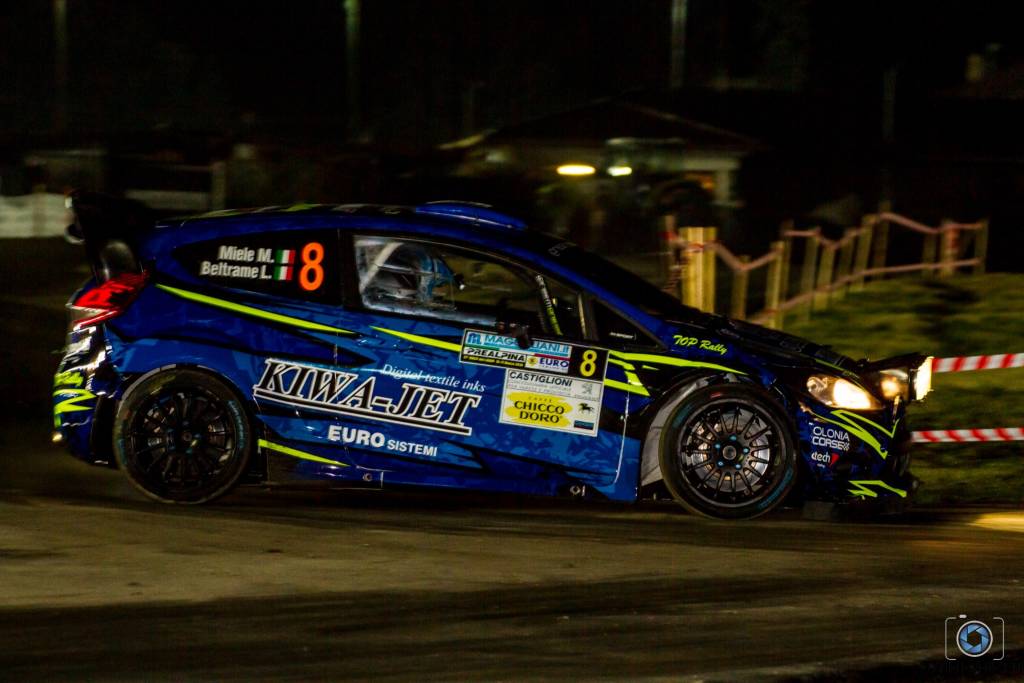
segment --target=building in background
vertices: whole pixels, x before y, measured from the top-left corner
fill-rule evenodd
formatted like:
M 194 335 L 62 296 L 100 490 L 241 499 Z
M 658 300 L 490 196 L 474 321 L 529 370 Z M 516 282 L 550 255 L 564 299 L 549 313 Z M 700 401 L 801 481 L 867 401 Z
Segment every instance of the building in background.
M 674 215 L 679 224 L 731 226 L 736 223 L 736 211 L 743 205 L 735 183 L 745 156 L 764 147 L 754 139 L 658 109 L 615 97 L 443 144 L 440 148 L 450 154 L 445 171 L 453 192 L 474 183 L 477 195 L 529 217 L 542 228 L 602 253 L 620 256 L 658 252 L 663 216 Z

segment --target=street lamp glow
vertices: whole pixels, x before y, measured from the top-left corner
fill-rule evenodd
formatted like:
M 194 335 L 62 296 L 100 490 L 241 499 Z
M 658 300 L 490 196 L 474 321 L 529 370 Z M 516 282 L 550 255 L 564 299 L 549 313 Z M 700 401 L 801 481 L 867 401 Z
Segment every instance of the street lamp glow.
M 607 172 L 609 176 L 617 177 L 628 176 L 632 174 L 633 170 L 630 166 L 624 165 L 616 165 L 608 167 Z
M 570 176 L 585 176 L 594 174 L 596 169 L 593 166 L 585 164 L 563 164 L 557 168 L 557 172 L 559 175 Z

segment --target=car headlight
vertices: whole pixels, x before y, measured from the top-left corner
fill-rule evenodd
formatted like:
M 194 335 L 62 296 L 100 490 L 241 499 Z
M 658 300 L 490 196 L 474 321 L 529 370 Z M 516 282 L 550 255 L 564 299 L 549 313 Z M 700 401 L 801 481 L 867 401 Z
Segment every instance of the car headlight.
M 914 372 L 914 400 L 920 400 L 931 391 L 932 378 L 932 367 L 933 357 L 929 356 L 925 360 Z
M 807 389 L 811 396 L 830 407 L 858 410 L 875 410 L 881 408 L 882 404 L 867 391 L 847 380 L 829 375 L 811 375 L 807 381 Z

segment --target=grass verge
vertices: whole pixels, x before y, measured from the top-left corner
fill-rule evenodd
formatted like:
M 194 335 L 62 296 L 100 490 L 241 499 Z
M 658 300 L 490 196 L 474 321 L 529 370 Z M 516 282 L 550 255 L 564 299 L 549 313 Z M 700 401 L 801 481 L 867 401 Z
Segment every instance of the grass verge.
M 942 279 L 909 278 L 870 283 L 863 292 L 851 293 L 826 311 L 814 315 L 809 322 L 787 322 L 786 331 L 823 343 L 856 358 L 878 358 L 916 350 L 937 357 L 1024 352 L 1024 274 L 991 274 L 982 276 L 960 276 Z M 913 471 L 924 482 L 918 496 L 919 503 L 1001 503 L 1024 504 L 1024 441 L 993 444 L 920 445 L 915 449 Z M 909 415 L 912 430 L 1024 426 L 1024 368 L 1020 369 L 939 374 L 934 377 L 933 392 L 923 402 L 911 406 Z

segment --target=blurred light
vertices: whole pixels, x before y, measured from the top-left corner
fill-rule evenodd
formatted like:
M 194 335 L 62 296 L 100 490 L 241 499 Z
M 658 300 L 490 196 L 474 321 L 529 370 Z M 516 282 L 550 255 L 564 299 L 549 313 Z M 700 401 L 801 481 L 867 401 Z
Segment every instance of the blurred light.
M 932 383 L 932 367 L 933 357 L 928 356 L 915 373 L 914 384 L 915 399 L 920 400 L 930 392 Z
M 884 370 L 881 371 L 880 387 L 884 397 L 891 400 L 900 397 L 905 400 L 910 399 L 910 394 L 909 369 L 895 368 Z
M 563 164 L 557 168 L 557 172 L 559 175 L 570 176 L 585 176 L 594 174 L 596 169 L 593 166 L 585 164 Z
M 981 527 L 994 530 L 1018 532 L 1024 532 L 1024 514 L 1017 512 L 1001 512 L 997 513 L 988 513 L 980 515 L 972 524 Z
M 713 193 L 716 185 L 714 175 L 713 173 L 703 172 L 687 172 L 682 175 L 684 180 L 692 182 L 697 182 L 703 190 L 709 193 Z
M 905 384 L 895 377 L 891 376 L 886 376 L 881 381 L 881 389 L 884 396 L 888 399 L 893 399 L 898 396 L 902 395 Z
M 608 175 L 615 177 L 628 176 L 632 174 L 633 170 L 630 166 L 623 165 L 609 166 L 607 170 Z

